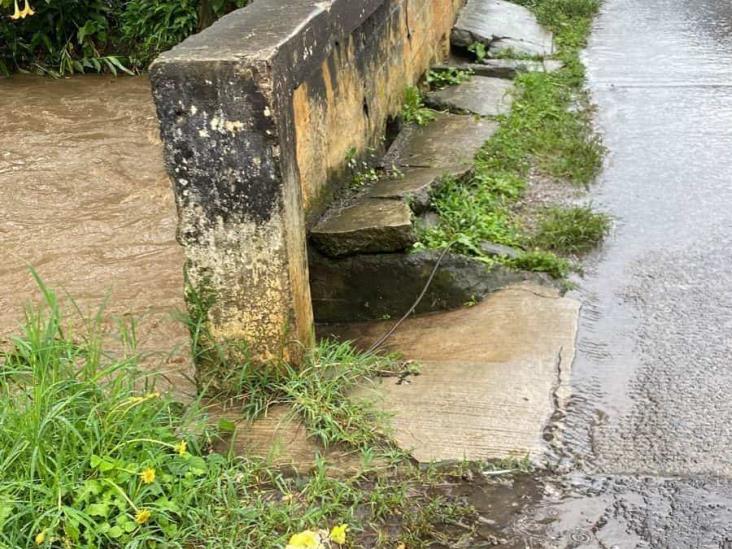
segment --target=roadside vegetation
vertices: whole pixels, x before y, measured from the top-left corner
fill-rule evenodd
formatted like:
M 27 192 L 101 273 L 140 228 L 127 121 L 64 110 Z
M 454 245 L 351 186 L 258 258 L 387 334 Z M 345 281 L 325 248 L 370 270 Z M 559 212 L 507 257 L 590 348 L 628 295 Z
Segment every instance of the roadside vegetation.
M 492 464 L 457 464 L 450 468 L 419 467 L 389 440 L 388 420 L 368 404 L 348 397 L 353 384 L 376 376 L 402 374 L 405 366 L 394 358 L 358 353 L 349 345 L 323 341 L 308 355 L 306 367 L 298 371 L 289 368 L 245 369 L 234 404 L 244 417 L 257 418 L 273 405 L 287 405 L 324 449 L 335 447 L 352 456 L 358 464 L 351 472 L 335 471 L 323 458 L 316 460 L 310 474 L 292 475 L 265 459 L 234 455 L 225 448 L 235 426 L 209 416 L 204 401 L 178 403 L 165 393 L 135 347 L 134 323 L 117 325 L 120 340 L 112 348 L 103 312 L 86 319 L 64 317 L 55 293 L 41 285 L 45 306 L 29 310 L 20 333 L 0 355 L 0 547 L 255 547 L 259 549 L 334 549 L 342 547 L 421 548 L 437 540 L 446 544 L 462 542 L 478 534 L 478 513 L 460 493 L 470 485 L 486 484 L 492 476 L 530 472 L 529 462 L 521 459 Z
M 130 72 L 144 70 L 155 56 L 210 24 L 218 18 L 232 10 L 244 6 L 248 0 L 0 0 L 0 75 L 23 71 L 57 76 L 89 72 Z
M 591 183 L 601 168 L 604 148 L 592 128 L 590 104 L 584 86 L 584 69 L 579 56 L 591 29 L 591 22 L 599 7 L 599 0 L 521 0 L 517 2 L 533 10 L 542 24 L 554 33 L 558 51 L 556 56 L 565 66 L 554 73 L 535 72 L 519 75 L 516 79 L 517 93 L 510 113 L 499 118 L 500 128 L 477 156 L 473 172 L 467 181 L 448 181 L 434 198 L 433 205 L 440 217 L 440 224 L 422 233 L 419 246 L 438 248 L 451 244 L 459 252 L 481 257 L 487 262 L 497 261 L 534 271 L 544 271 L 556 277 L 565 277 L 573 266 L 567 258 L 589 251 L 606 235 L 609 223 L 606 216 L 593 212 L 588 208 L 555 208 L 544 213 L 538 230 L 526 223 L 516 211 L 533 177 L 565 181 L 568 185 L 584 187 Z M 483 256 L 480 245 L 484 241 L 517 247 L 525 252 L 519 260 Z M 457 83 L 464 77 L 449 73 L 440 78 L 431 75 L 428 84 L 442 86 Z M 486 56 L 485 49 L 477 45 L 468 49 L 478 60 Z

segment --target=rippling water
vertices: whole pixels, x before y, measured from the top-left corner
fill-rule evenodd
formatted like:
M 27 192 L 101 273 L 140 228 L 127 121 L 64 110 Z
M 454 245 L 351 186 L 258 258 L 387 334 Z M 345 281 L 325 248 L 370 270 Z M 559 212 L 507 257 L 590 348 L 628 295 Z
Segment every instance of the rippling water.
M 95 308 L 108 297 L 107 312 L 114 316 L 130 315 L 140 320 L 139 336 L 142 349 L 168 352 L 177 348 L 176 356 L 168 360 L 172 368 L 187 372 L 187 335 L 182 326 L 171 318 L 171 311 L 182 308 L 182 250 L 175 241 L 176 218 L 173 197 L 164 170 L 157 121 L 146 77 L 119 77 L 87 76 L 61 79 L 20 76 L 0 80 L 0 289 L 0 340 L 16 331 L 26 303 L 39 298 L 36 286 L 28 270 L 32 265 L 50 287 L 67 292 L 85 309 Z

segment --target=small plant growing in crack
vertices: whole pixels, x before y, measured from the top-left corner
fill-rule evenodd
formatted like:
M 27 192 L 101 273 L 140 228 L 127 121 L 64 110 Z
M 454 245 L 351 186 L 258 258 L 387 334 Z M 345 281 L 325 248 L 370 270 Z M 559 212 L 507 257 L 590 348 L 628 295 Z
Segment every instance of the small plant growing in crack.
M 405 123 L 415 123 L 420 126 L 424 126 L 435 119 L 436 113 L 431 109 L 427 108 L 424 104 L 422 96 L 418 88 L 413 86 L 406 88 L 404 96 L 404 102 L 402 110 L 402 117 Z

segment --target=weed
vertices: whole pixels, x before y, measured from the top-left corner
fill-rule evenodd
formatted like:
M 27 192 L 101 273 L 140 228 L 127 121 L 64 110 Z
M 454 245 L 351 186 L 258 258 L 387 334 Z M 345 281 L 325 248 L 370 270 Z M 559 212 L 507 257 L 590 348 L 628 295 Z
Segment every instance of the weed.
M 349 187 L 352 189 L 358 189 L 370 183 L 375 183 L 379 178 L 379 173 L 376 168 L 371 165 L 367 160 L 359 160 L 356 148 L 350 148 L 346 156 L 346 164 L 351 176 Z
M 603 213 L 594 212 L 591 207 L 551 207 L 544 210 L 541 215 L 536 233 L 531 240 L 532 244 L 536 247 L 568 255 L 585 253 L 593 248 L 607 235 L 611 224 L 609 216 Z
M 446 87 L 458 85 L 471 79 L 474 73 L 470 70 L 467 70 L 455 68 L 445 68 L 447 69 L 431 70 L 426 73 L 426 81 L 431 89 L 442 89 Z
M 481 42 L 474 42 L 468 47 L 468 51 L 474 54 L 478 62 L 483 61 L 488 55 L 488 50 L 485 44 Z
M 423 126 L 434 120 L 436 116 L 435 111 L 425 107 L 420 91 L 417 87 L 411 86 L 405 89 L 402 117 L 405 123 L 415 123 L 420 126 Z
M 561 279 L 567 277 L 572 270 L 572 265 L 568 260 L 559 257 L 553 253 L 539 250 L 536 250 L 523 253 L 519 258 L 506 260 L 505 263 L 516 268 L 532 272 L 544 272 L 557 279 Z

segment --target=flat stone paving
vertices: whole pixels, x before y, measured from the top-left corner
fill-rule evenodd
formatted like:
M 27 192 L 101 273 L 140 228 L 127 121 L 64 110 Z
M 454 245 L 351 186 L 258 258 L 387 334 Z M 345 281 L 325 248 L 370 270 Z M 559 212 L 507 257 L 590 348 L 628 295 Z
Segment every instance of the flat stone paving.
M 497 116 L 509 113 L 513 100 L 514 85 L 510 80 L 481 76 L 472 76 L 469 80 L 460 84 L 447 87 L 443 89 L 430 92 L 425 95 L 425 105 L 440 110 L 447 110 L 460 113 L 470 113 L 482 116 Z
M 466 48 L 476 42 L 485 43 L 491 56 L 509 50 L 515 54 L 544 56 L 551 56 L 554 51 L 552 34 L 540 26 L 532 12 L 521 6 L 501 0 L 469 0 L 460 14 L 452 33 L 451 40 L 453 45 Z
M 401 251 L 412 245 L 417 240 L 412 225 L 412 213 L 407 203 L 401 200 L 363 198 L 352 205 L 322 220 L 311 232 L 311 237 L 319 249 L 331 257 L 338 257 L 350 254 Z
M 496 121 L 469 116 L 446 113 L 439 113 L 434 121 L 423 127 L 410 127 L 401 132 L 382 161 L 382 166 L 413 167 L 453 169 L 457 166 L 472 167 L 474 156 L 499 128 Z

